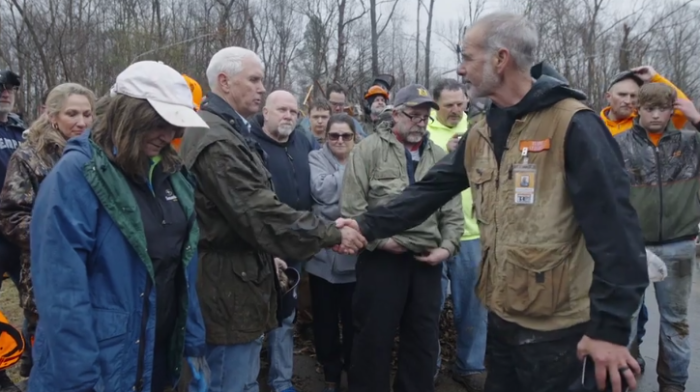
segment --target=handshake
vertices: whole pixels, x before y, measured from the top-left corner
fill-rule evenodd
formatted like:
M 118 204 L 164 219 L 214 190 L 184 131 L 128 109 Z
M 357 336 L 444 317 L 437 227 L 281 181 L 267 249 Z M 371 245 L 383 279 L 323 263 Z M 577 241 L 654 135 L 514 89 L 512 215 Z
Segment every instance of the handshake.
M 335 252 L 352 255 L 356 254 L 367 245 L 367 241 L 360 231 L 359 225 L 354 219 L 338 218 L 336 221 L 336 225 L 341 232 L 342 238 L 342 242 L 332 248 Z
M 367 245 L 367 241 L 360 231 L 359 225 L 354 219 L 342 218 L 338 218 L 335 225 L 340 229 L 342 236 L 342 243 L 331 248 L 336 252 L 351 255 L 356 254 Z M 435 248 L 418 255 L 414 256 L 415 259 L 433 266 L 438 265 L 450 257 L 450 252 L 444 248 Z M 406 248 L 398 243 L 394 239 L 390 238 L 380 242 L 379 249 L 395 254 L 401 254 L 409 251 Z

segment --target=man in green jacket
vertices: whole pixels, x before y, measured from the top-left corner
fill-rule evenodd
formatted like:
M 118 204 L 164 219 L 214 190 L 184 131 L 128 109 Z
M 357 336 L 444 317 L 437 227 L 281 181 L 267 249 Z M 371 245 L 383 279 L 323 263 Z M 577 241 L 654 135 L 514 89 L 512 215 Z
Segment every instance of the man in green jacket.
M 691 356 L 688 317 L 688 307 L 692 285 L 692 274 L 695 255 L 695 241 L 700 221 L 700 204 L 697 197 L 700 187 L 700 134 L 695 131 L 678 131 L 671 121 L 678 95 L 673 88 L 661 83 L 649 83 L 642 86 L 638 95 L 639 113 L 631 130 L 616 135 L 632 185 L 630 200 L 638 215 L 647 248 L 660 257 L 667 265 L 668 275 L 663 281 L 654 283 L 656 297 L 661 317 L 657 370 L 660 392 L 684 392 Z M 637 321 L 633 320 L 632 336 L 636 338 Z
M 264 92 L 262 62 L 254 52 L 238 47 L 220 49 L 212 58 L 206 73 L 211 89 L 199 113 L 210 129 L 193 128 L 185 131 L 180 152 L 187 167 L 196 177 L 198 186 L 195 195 L 195 205 L 201 233 L 199 243 L 200 266 L 198 293 L 207 334 L 207 361 L 211 370 L 210 392 L 223 392 L 256 390 L 263 334 L 279 326 L 282 316 L 278 305 L 281 298 L 276 271 L 277 259 L 307 260 L 322 249 L 344 243 L 362 245 L 366 242 L 357 232 L 338 229 L 334 223 L 322 221 L 309 211 L 298 211 L 279 201 L 272 187 L 271 177 L 264 163 L 264 153 L 260 146 L 249 138 L 249 124 L 245 119 L 258 112 Z
M 481 257 L 480 236 L 478 226 L 472 212 L 473 207 L 472 190 L 468 189 L 461 193 L 464 222 L 464 232 L 461 238 L 459 252 L 451 259 L 444 263 L 442 283 L 443 307 L 447 292 L 447 286 L 449 281 L 454 309 L 454 321 L 457 334 L 456 349 L 456 359 L 452 372 L 453 379 L 464 385 L 468 392 L 483 392 L 485 377 L 484 357 L 486 349 L 487 311 L 476 295 L 475 290 L 478 279 Z M 453 79 L 443 79 L 433 88 L 433 96 L 439 106 L 439 110 L 433 110 L 431 116 L 433 120 L 428 126 L 430 139 L 450 153 L 456 148 L 458 140 L 466 135 L 468 124 L 466 111 L 468 100 L 464 85 Z M 438 372 L 442 363 L 438 356 Z
M 353 301 L 353 316 L 358 332 L 355 336 L 352 363 L 349 374 L 349 392 L 385 392 L 390 383 L 392 349 L 397 327 L 400 335 L 399 368 L 393 390 L 408 392 L 412 391 L 429 392 L 434 389 L 433 380 L 438 352 L 438 325 L 440 312 L 442 263 L 457 252 L 464 225 L 460 198 L 454 197 L 437 212 L 418 225 L 390 238 L 376 240 L 366 246 L 367 250 L 359 255 L 356 270 L 357 281 Z M 409 85 L 396 93 L 391 121 L 380 122 L 375 131 L 355 147 L 345 170 L 341 208 L 342 216 L 352 218 L 362 215 L 367 209 L 387 203 L 402 192 L 408 185 L 420 180 L 431 168 L 446 155 L 445 151 L 428 138 L 426 129 L 431 107 L 437 108 L 428 91 L 420 85 Z

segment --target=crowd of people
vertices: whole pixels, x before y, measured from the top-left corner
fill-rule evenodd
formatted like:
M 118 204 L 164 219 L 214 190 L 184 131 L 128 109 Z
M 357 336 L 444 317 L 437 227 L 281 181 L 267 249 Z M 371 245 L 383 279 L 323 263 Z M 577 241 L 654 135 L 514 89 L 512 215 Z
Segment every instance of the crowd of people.
M 264 340 L 269 358 L 268 386 L 273 392 L 294 392 L 294 329 L 310 328 L 325 383 L 324 392 L 341 391 L 345 372 L 349 392 L 384 392 L 392 389 L 392 351 L 399 336 L 398 365 L 393 382 L 394 392 L 434 392 L 441 368 L 438 320 L 450 291 L 454 308 L 456 358 L 449 372 L 468 392 L 548 392 L 634 389 L 645 365 L 639 349 L 648 319 L 643 297 L 649 284 L 646 250 L 658 255 L 668 267 L 668 277 L 654 284 L 661 320 L 657 370 L 660 392 L 685 392 L 690 358 L 688 312 L 700 212 L 700 114 L 687 96 L 648 65 L 616 74 L 605 95 L 610 105 L 597 114 L 585 104 L 586 96 L 535 55 L 539 39 L 536 28 L 523 16 L 498 12 L 480 18 L 465 32 L 459 80 L 443 79 L 430 91 L 417 83 L 396 90 L 381 81 L 367 88 L 362 117 L 348 115 L 345 89 L 334 84 L 309 104 L 304 118 L 292 92 L 264 90 L 264 64 L 252 50 L 229 46 L 214 54 L 206 70 L 207 94 L 194 79 L 158 61 L 140 61 L 126 67 L 103 98 L 75 82 L 52 87 L 43 99 L 40 116 L 27 128 L 12 111 L 22 78 L 10 71 L 0 72 L 0 247 L 1 269 L 17 286 L 24 315 L 23 333 L 28 345 L 18 366 L 28 391 L 257 392 Z M 0 392 L 21 390 L 2 371 Z

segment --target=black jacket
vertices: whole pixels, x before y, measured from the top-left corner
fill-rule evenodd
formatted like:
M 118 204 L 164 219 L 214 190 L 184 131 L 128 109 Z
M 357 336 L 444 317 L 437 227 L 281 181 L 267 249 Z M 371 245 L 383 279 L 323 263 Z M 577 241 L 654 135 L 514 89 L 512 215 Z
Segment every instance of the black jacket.
M 307 138 L 296 130 L 291 133 L 287 142 L 280 143 L 268 136 L 263 130 L 264 119 L 262 113 L 250 118 L 251 136 L 260 146 L 265 153 L 265 166 L 271 174 L 275 193 L 282 202 L 299 211 L 310 211 L 313 203 L 310 187 L 310 167 L 308 157 L 309 153 L 313 151 L 313 147 Z
M 630 182 L 624 170 L 621 151 L 602 121 L 593 111 L 583 111 L 575 114 L 568 128 L 565 147 L 565 166 L 567 186 L 571 196 L 575 215 L 580 224 L 589 251 L 595 262 L 593 281 L 590 292 L 591 304 L 591 321 L 586 332 L 589 337 L 627 345 L 630 332 L 630 319 L 639 306 L 648 281 L 644 244 L 638 218 L 630 203 Z M 402 194 L 387 205 L 369 210 L 359 221 L 361 230 L 368 241 L 389 237 L 418 225 L 440 207 L 469 186 L 464 164 L 465 142 L 464 137 L 458 148 L 433 167 L 422 180 L 406 188 Z M 542 110 L 565 98 L 572 97 L 583 100 L 584 95 L 568 87 L 565 82 L 545 75 L 540 77 L 520 103 L 510 108 L 500 108 L 492 104 L 485 117 L 491 129 L 495 155 L 500 160 L 511 128 L 516 120 L 531 112 Z
M 195 222 L 195 216 L 186 216 L 184 211 L 175 195 L 167 173 L 162 170 L 162 165 L 155 164 L 151 168 L 149 178 L 138 181 L 127 175 L 128 183 L 139 208 L 146 238 L 148 253 L 153 263 L 156 287 L 156 350 L 168 347 L 179 312 L 178 306 L 180 297 L 183 293 L 178 292 L 177 288 L 183 286 L 184 272 L 181 266 L 182 251 L 192 226 Z

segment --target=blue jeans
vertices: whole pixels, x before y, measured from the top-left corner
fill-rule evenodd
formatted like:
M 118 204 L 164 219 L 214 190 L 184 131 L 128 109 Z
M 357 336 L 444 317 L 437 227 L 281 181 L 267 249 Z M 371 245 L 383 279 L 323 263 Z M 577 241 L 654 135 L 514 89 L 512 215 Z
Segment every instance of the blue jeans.
M 281 326 L 269 332 L 268 337 L 268 348 L 270 365 L 268 379 L 268 383 L 272 392 L 280 392 L 292 388 L 293 364 L 293 355 L 294 343 L 293 339 L 294 327 L 294 320 L 296 311 L 289 317 L 284 319 Z
M 260 366 L 260 356 L 263 340 L 262 334 L 258 339 L 248 343 L 233 345 L 207 345 L 207 362 L 211 372 L 211 379 L 208 392 L 259 392 L 258 377 Z
M 484 360 L 486 349 L 487 319 L 487 311 L 476 295 L 475 290 L 479 275 L 479 269 L 481 258 L 480 239 L 461 241 L 460 252 L 455 257 L 443 263 L 442 290 L 443 295 L 441 306 L 441 310 L 447 297 L 447 286 L 449 281 L 454 308 L 454 322 L 457 333 L 456 352 L 457 356 L 452 373 L 458 375 L 468 375 L 485 371 Z M 438 371 L 441 364 L 441 358 L 438 354 Z
M 281 392 L 292 388 L 294 345 L 293 337 L 294 333 L 294 322 L 296 311 L 292 315 L 282 321 L 282 325 L 268 333 L 268 346 L 270 366 L 268 377 L 268 384 L 273 392 Z M 304 265 L 302 262 L 297 262 L 287 261 L 288 267 L 293 268 L 302 273 Z
M 642 305 L 639 314 L 637 323 L 637 327 L 636 338 L 639 344 L 641 345 L 646 332 L 645 326 L 648 321 L 648 311 L 643 298 L 642 301 Z
M 692 276 L 695 260 L 695 241 L 684 241 L 658 246 L 647 246 L 650 250 L 661 258 L 667 266 L 668 275 L 663 281 L 654 283 L 654 289 L 659 309 L 660 319 L 659 353 L 658 352 L 657 370 L 658 382 L 660 386 L 679 386 L 684 387 L 687 381 L 691 355 L 688 318 L 688 310 L 692 284 Z M 638 325 L 637 320 L 633 320 L 633 328 Z

